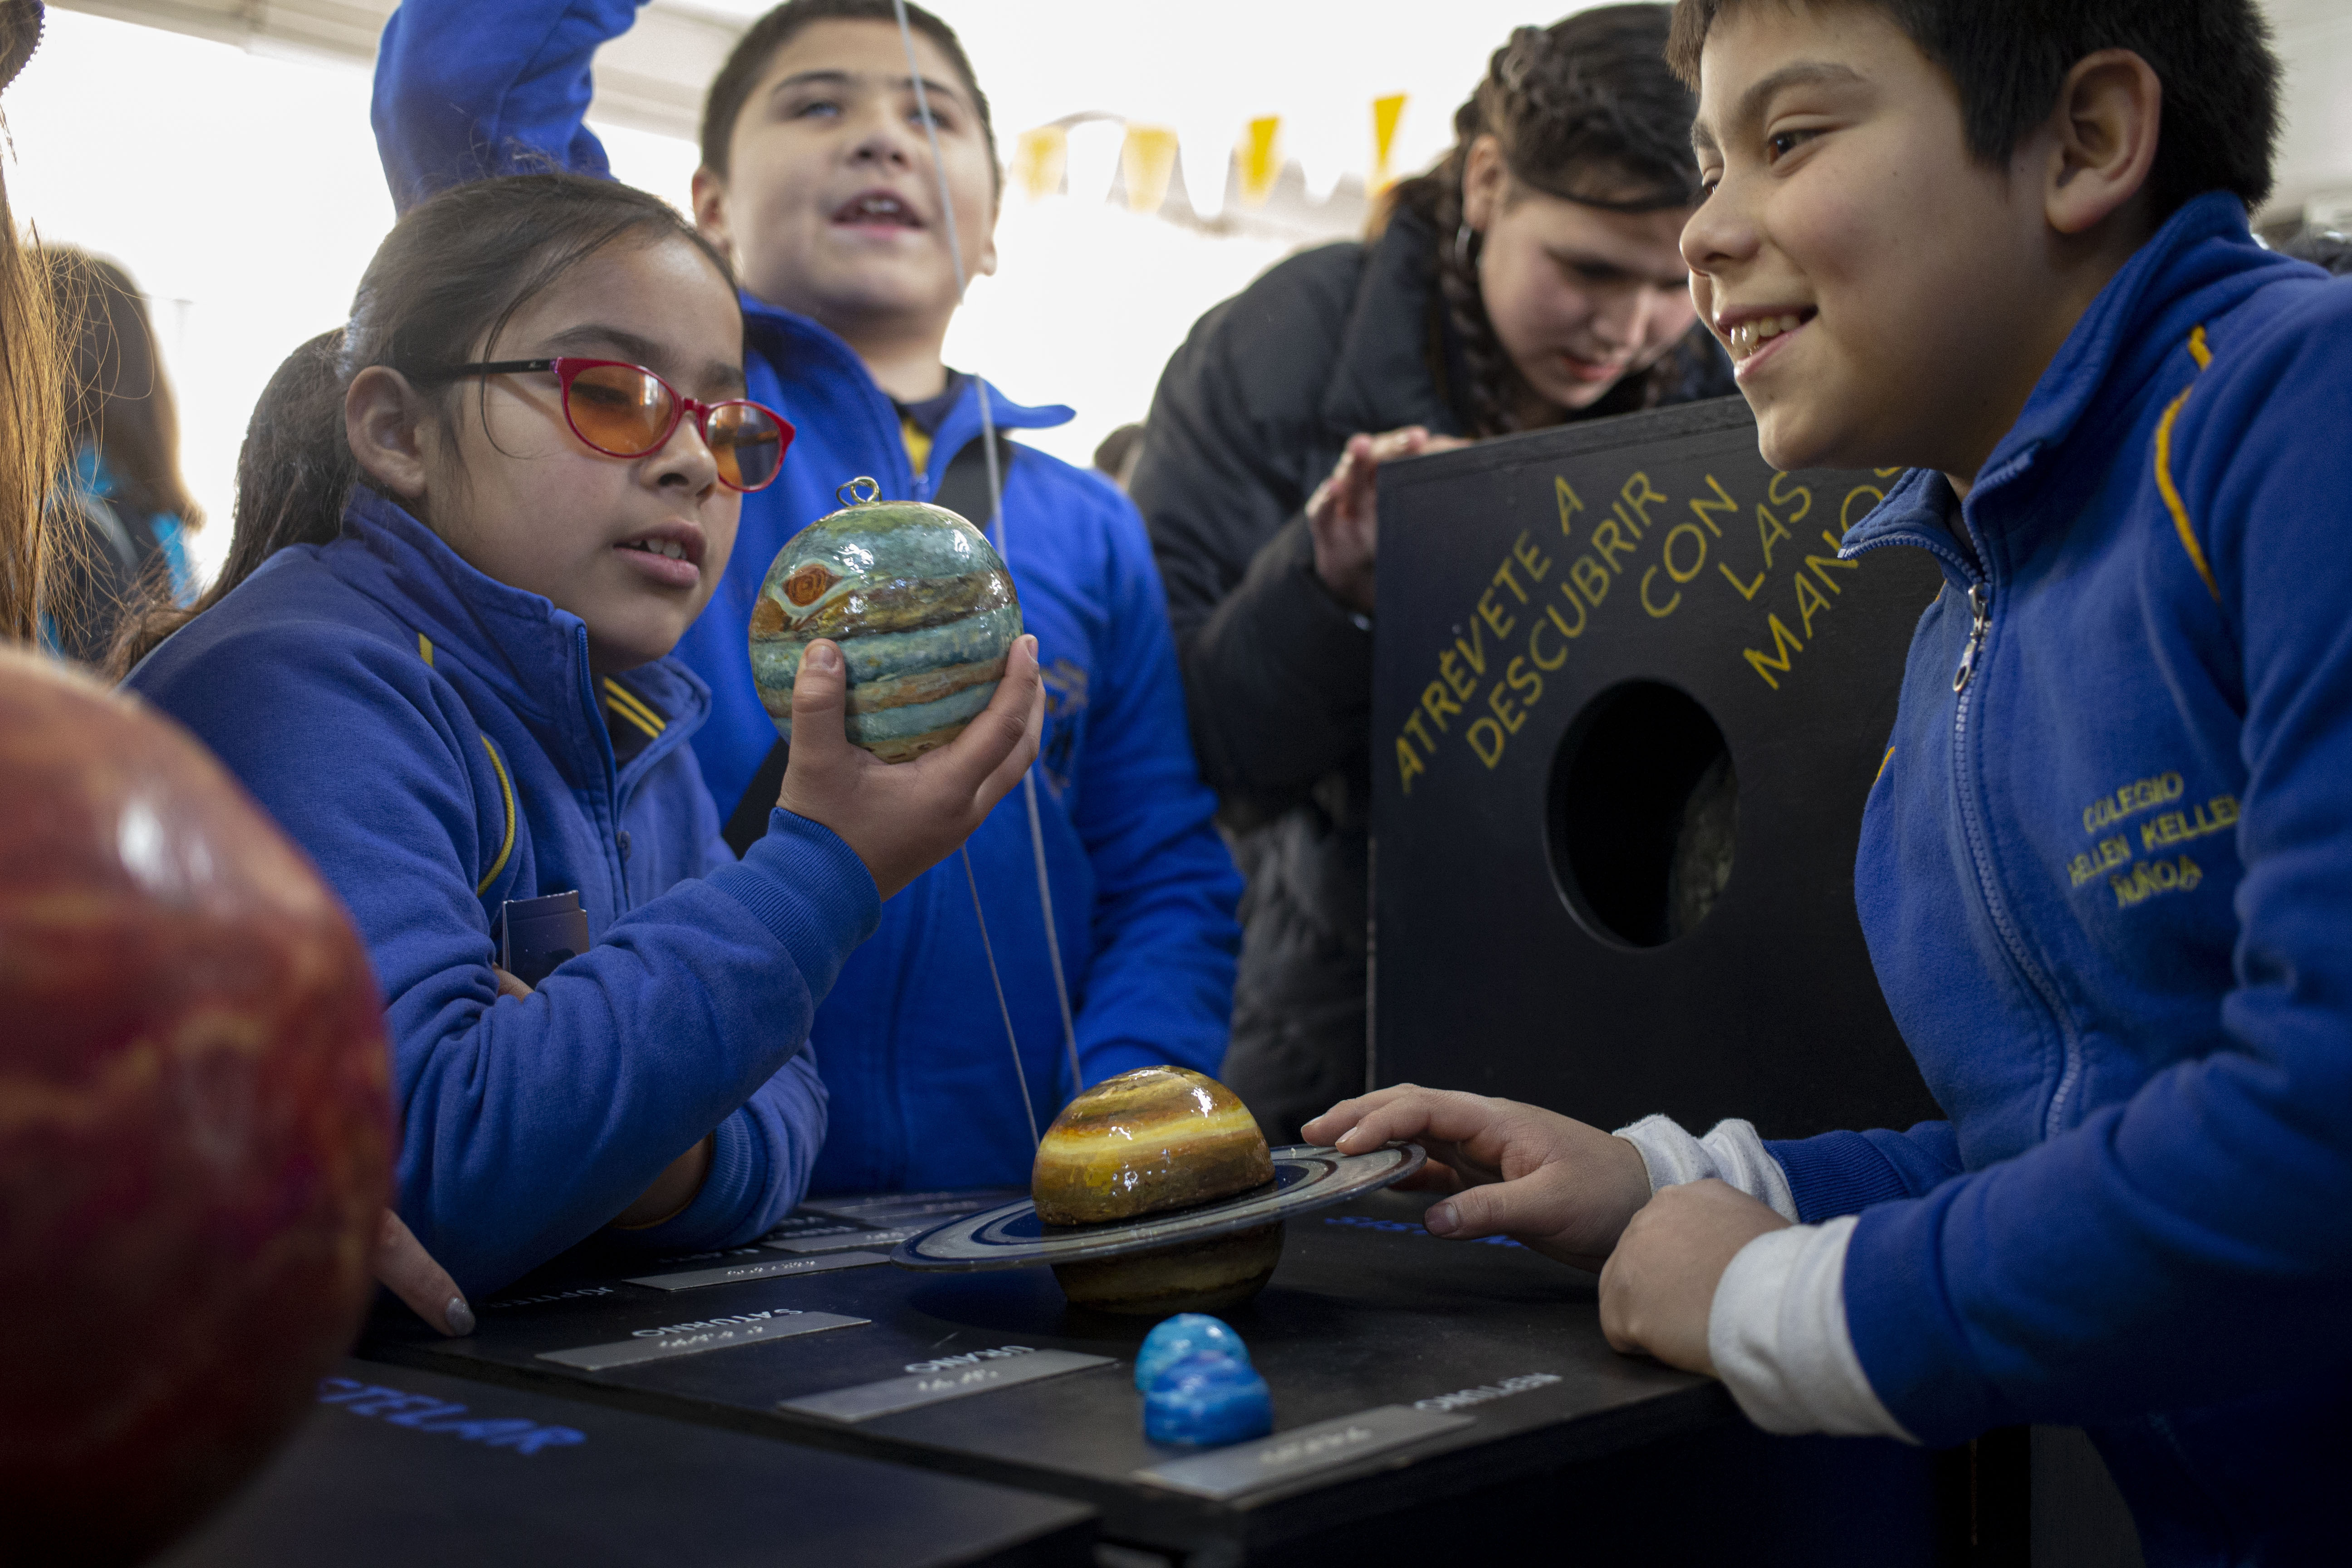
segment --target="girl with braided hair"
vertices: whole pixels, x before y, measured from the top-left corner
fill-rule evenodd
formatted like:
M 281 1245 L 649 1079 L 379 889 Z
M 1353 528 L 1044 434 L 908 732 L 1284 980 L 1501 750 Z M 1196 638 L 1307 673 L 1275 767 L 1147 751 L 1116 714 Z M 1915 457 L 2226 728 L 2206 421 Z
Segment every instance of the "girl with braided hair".
M 1696 100 L 1664 64 L 1668 6 L 1620 4 L 1514 32 L 1455 119 L 1456 144 L 1433 170 L 1395 186 L 1365 242 L 1329 245 L 1288 259 L 1202 317 L 1161 377 L 1130 488 L 1150 530 L 1179 641 L 1196 750 L 1250 879 L 1233 1036 L 1223 1074 L 1270 1134 L 1282 1136 L 1364 1082 L 1370 682 L 1375 479 L 1381 462 L 1475 439 L 1734 392 L 1728 365 L 1695 316 L 1677 240 L 1699 191 L 1689 134 Z

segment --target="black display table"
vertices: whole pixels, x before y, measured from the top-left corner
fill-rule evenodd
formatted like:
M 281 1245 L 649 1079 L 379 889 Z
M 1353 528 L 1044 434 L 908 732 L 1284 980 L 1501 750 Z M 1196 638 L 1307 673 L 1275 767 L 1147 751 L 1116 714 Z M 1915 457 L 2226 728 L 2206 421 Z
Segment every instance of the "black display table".
M 320 1407 L 248 1490 L 155 1568 L 510 1568 L 516 1564 L 609 1565 L 675 1563 L 711 1568 L 793 1563 L 1014 1564 L 1080 1568 L 1092 1563 L 1092 1514 L 1066 1500 L 767 1442 L 726 1431 L 353 1359 L 320 1383 Z
M 1248 1477 L 1186 1475 L 1186 1452 L 1146 1443 L 1129 1361 L 1150 1322 L 1070 1312 L 1047 1271 L 919 1276 L 879 1260 L 905 1225 L 885 1208 L 868 1249 L 840 1215 L 799 1215 L 766 1247 L 656 1264 L 578 1253 L 478 1306 L 479 1331 L 454 1342 L 386 1311 L 361 1349 L 367 1357 L 583 1397 L 1057 1494 L 1097 1508 L 1106 1540 L 1199 1567 L 1337 1550 L 1360 1562 L 1521 1547 L 1685 1552 L 1737 1549 L 1747 1563 L 1923 1563 L 1932 1560 L 1931 1467 L 1926 1457 L 1884 1443 L 1771 1440 L 1753 1432 L 1716 1384 L 1611 1352 L 1599 1331 L 1592 1279 L 1508 1242 L 1450 1243 L 1427 1235 L 1410 1195 L 1392 1194 L 1291 1222 L 1284 1263 L 1256 1301 L 1230 1314 L 1273 1389 L 1277 1435 L 1269 1447 L 1211 1465 Z

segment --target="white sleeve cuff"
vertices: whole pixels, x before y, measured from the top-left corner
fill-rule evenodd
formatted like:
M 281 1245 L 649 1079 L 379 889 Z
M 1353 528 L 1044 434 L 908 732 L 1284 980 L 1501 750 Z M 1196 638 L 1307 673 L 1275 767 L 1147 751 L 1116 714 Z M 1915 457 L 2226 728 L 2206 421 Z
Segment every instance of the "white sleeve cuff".
M 1772 1433 L 1884 1436 L 1916 1443 L 1881 1404 L 1861 1367 L 1846 1324 L 1842 1272 L 1856 1216 L 1843 1216 L 1818 1226 L 1794 1226 L 1758 1236 L 1739 1251 L 1724 1272 L 1712 1300 L 1708 1323 L 1708 1347 L 1717 1374 L 1755 1425 Z
M 1652 1190 L 1711 1178 L 1718 1179 L 1765 1204 L 1792 1224 L 1800 1218 L 1785 1173 L 1768 1152 L 1752 1123 L 1736 1119 L 1722 1121 L 1701 1140 L 1664 1115 L 1652 1115 L 1614 1132 L 1639 1150 L 1649 1175 Z

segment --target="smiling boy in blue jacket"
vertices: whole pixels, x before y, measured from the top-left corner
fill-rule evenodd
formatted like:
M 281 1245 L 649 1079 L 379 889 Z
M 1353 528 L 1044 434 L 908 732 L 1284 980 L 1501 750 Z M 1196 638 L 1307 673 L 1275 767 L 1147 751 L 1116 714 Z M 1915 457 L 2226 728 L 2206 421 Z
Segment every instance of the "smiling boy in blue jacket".
M 2007 1423 L 2085 1426 L 2131 1505 L 2151 1564 L 2332 1561 L 2342 1550 L 2335 1492 L 2352 1457 L 2352 288 L 2260 247 L 2246 215 L 2268 193 L 2278 76 L 2253 0 L 1680 0 L 1672 58 L 1701 90 L 1696 134 L 1707 195 L 1682 237 L 1701 311 L 1728 347 L 1776 468 L 1916 466 L 1843 546 L 1928 550 L 1947 581 L 1916 628 L 1891 747 L 1864 809 L 1856 898 L 1882 988 L 1948 1121 L 1768 1144 L 1738 1121 L 1698 1139 L 1658 1117 L 1611 1135 L 1534 1108 L 1403 1087 L 1340 1106 L 1306 1131 L 1351 1148 L 1408 1135 L 1436 1139 L 1457 1195 L 1430 1211 L 1440 1235 L 1508 1233 L 1602 1271 L 1601 1320 L 1614 1344 L 1722 1377 L 1751 1417 L 1775 1432 L 1875 1433 L 1944 1446 Z
M 745 501 L 739 543 L 726 576 L 677 654 L 710 689 L 710 716 L 692 743 L 723 819 L 775 792 L 776 732 L 752 682 L 746 650 L 751 609 L 769 560 L 790 535 L 837 506 L 836 486 L 869 475 L 886 498 L 938 499 L 952 464 L 966 481 L 982 473 L 980 383 L 944 366 L 940 345 L 959 300 L 944 213 L 890 0 L 793 0 L 752 26 L 711 85 L 693 195 L 697 224 L 730 254 L 743 285 L 749 395 L 781 409 L 799 430 L 783 478 Z M 1139 518 L 1116 486 L 1035 450 L 1004 442 L 1001 542 L 1042 654 L 1050 707 L 1035 797 L 1084 1082 L 1161 1061 L 1214 1073 L 1222 1064 L 1231 1007 L 1239 885 L 1192 753 L 1160 586 Z M 810 1187 L 821 1192 L 1026 1184 L 1033 1150 L 963 867 L 950 862 L 887 902 L 876 934 L 848 960 L 814 1028 L 831 1099 L 831 1130 Z M 633 24 L 637 0 L 407 0 L 387 24 L 377 67 L 374 120 L 389 180 L 401 207 L 450 184 L 554 161 L 577 173 L 609 174 L 601 145 L 584 125 L 595 49 Z M 994 811 L 968 845 L 1039 1124 L 1071 1089 L 1024 801 Z M 909 6 L 967 276 L 990 273 L 1000 176 L 984 100 L 951 30 Z M 993 423 L 1005 431 L 1050 426 L 1072 417 L 1066 407 L 1024 407 L 988 389 Z M 985 484 L 960 482 L 956 503 L 984 523 Z

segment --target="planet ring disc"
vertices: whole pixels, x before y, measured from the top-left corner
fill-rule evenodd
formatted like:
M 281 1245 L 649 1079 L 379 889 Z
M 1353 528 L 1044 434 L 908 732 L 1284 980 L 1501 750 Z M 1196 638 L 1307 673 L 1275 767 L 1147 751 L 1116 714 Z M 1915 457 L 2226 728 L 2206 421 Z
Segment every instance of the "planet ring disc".
M 1077 1226 L 1047 1226 L 1037 1218 L 1033 1201 L 1025 1199 L 972 1215 L 955 1217 L 898 1246 L 890 1260 L 904 1268 L 926 1270 L 986 1270 L 1087 1261 L 1203 1240 L 1264 1226 L 1342 1203 L 1398 1183 L 1418 1171 L 1427 1159 L 1421 1146 L 1405 1142 L 1351 1156 L 1326 1147 L 1294 1145 L 1270 1151 L 1276 1175 L 1272 1184 L 1230 1198 L 1179 1211 L 1149 1215 L 1129 1221 Z

